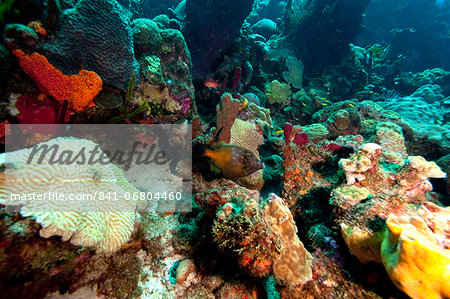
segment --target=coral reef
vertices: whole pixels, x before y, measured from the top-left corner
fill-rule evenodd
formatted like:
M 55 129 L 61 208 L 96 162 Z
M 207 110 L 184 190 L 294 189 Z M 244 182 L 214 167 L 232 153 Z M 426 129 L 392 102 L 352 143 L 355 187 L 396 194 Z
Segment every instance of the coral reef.
M 218 57 L 221 50 L 224 50 L 231 45 L 235 38 L 239 37 L 239 30 L 245 18 L 251 10 L 253 1 L 247 0 L 240 0 L 231 2 L 214 0 L 208 4 L 209 9 L 197 9 L 203 6 L 203 2 L 199 0 L 186 1 L 186 25 L 183 30 L 192 57 L 194 68 L 193 73 L 195 77 L 204 75 L 209 72 L 213 63 Z
M 291 100 L 290 98 L 292 93 L 289 85 L 285 83 L 279 82 L 278 80 L 274 80 L 271 82 L 266 87 L 265 92 L 268 104 L 278 104 L 283 107 L 289 105 Z
M 279 259 L 283 251 L 283 246 L 282 241 L 279 236 L 264 219 L 263 214 L 256 201 L 251 199 L 246 202 L 228 203 L 222 206 L 219 210 L 213 228 L 213 235 L 215 241 L 221 249 L 237 253 L 237 258 L 238 262 L 242 268 L 252 275 L 258 277 L 265 276 L 271 272 L 274 261 Z
M 133 74 L 139 74 L 139 65 L 135 59 L 133 47 L 132 32 L 129 22 L 130 14 L 120 5 L 115 1 L 108 0 L 94 1 L 83 0 L 77 2 L 74 8 L 64 10 L 58 19 L 59 29 L 53 32 L 53 38 L 41 46 L 43 54 L 47 57 L 51 64 L 67 74 L 78 73 L 82 67 L 99 74 L 105 84 L 112 85 L 125 91 Z
M 276 298 L 449 298 L 450 232 L 449 223 L 450 161 L 450 60 L 443 49 L 448 49 L 448 1 L 410 0 L 238 0 L 234 1 L 170 0 L 161 1 L 137 0 L 10 0 L 0 3 L 0 28 L 3 32 L 3 43 L 0 47 L 0 167 L 0 297 L 11 298 Z M 115 140 L 89 133 L 81 138 L 68 137 L 79 124 L 104 125 L 137 127 L 129 137 L 142 137 L 149 154 L 154 150 L 177 154 L 161 167 L 152 166 L 123 171 L 111 156 Z M 105 158 L 103 165 L 53 163 L 49 154 L 26 161 L 35 144 L 64 151 L 58 162 L 71 159 L 69 150 L 82 148 Z M 181 200 L 142 200 L 127 200 L 132 193 L 182 187 Z M 61 196 L 82 195 L 89 200 L 45 200 L 55 192 Z M 27 134 L 37 124 L 45 124 L 44 132 Z M 102 200 L 104 194 L 117 194 L 117 200 Z M 119 130 L 114 135 L 132 149 Z M 27 200 L 34 194 L 42 195 L 44 200 Z M 149 126 L 159 134 L 144 134 Z M 192 149 L 192 159 L 180 151 Z M 126 152 L 141 159 L 140 152 Z
M 311 256 L 306 250 L 296 234 L 297 230 L 290 211 L 284 203 L 282 199 L 273 194 L 259 205 L 254 199 L 243 201 L 236 198 L 222 206 L 218 211 L 213 230 L 214 239 L 222 250 L 233 251 L 237 254 L 240 266 L 254 276 L 264 276 L 273 272 L 277 280 L 293 286 L 303 284 L 312 278 L 311 267 Z
M 390 146 L 383 148 L 379 144 L 370 143 L 362 145 L 349 159 L 340 159 L 340 165 L 345 172 L 347 180 L 347 186 L 338 187 L 333 191 L 332 202 L 341 209 L 340 223 L 342 235 L 351 252 L 363 263 L 371 261 L 383 264 L 393 281 L 402 291 L 415 298 L 442 297 L 448 291 L 440 277 L 447 277 L 449 272 L 436 265 L 431 268 L 425 265 L 449 264 L 445 234 L 448 226 L 444 215 L 448 214 L 448 210 L 431 203 L 428 194 L 433 188 L 428 178 L 442 178 L 446 176 L 434 162 L 429 162 L 419 156 L 406 156 L 402 136 L 391 129 L 392 137 Z M 393 160 L 391 147 L 402 150 Z M 425 277 L 430 277 L 430 282 L 422 284 L 424 273 L 430 273 Z M 383 135 L 386 128 L 381 128 Z M 437 225 L 442 228 L 434 230 Z M 428 264 L 426 259 L 431 259 Z
M 123 196 L 126 192 L 134 192 L 139 191 L 131 185 L 118 167 L 111 163 L 94 167 L 88 164 L 80 165 L 51 165 L 48 155 L 40 162 L 40 156 L 31 155 L 34 159 L 27 163 L 32 149 L 24 149 L 18 151 L 1 155 L 3 167 L 8 162 L 5 170 L 1 173 L 2 197 L 1 203 L 7 206 L 23 205 L 20 209 L 21 215 L 25 217 L 32 216 L 41 225 L 40 236 L 47 238 L 54 236 L 61 236 L 63 241 L 69 241 L 75 245 L 95 248 L 97 252 L 103 252 L 110 253 L 119 250 L 122 245 L 128 241 L 133 230 L 135 219 L 135 203 L 122 199 L 117 201 L 107 202 L 95 199 L 94 195 L 106 192 L 117 192 Z M 36 200 L 23 202 L 12 199 L 11 194 L 26 194 L 23 196 L 29 196 L 33 194 L 46 194 L 49 190 L 66 194 L 77 194 L 81 191 L 92 196 L 94 200 L 74 203 L 70 200 L 56 201 Z M 79 139 L 60 137 L 40 144 L 48 146 L 59 145 L 62 150 L 69 150 L 75 148 L 85 148 L 93 151 L 98 145 L 90 141 Z M 15 166 L 8 168 L 9 164 Z M 99 157 L 102 152 L 97 152 Z

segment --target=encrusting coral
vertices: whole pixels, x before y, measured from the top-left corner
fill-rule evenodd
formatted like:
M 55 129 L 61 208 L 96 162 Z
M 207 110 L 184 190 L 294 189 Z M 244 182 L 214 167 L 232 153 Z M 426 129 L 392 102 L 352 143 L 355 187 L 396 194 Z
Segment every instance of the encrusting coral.
M 19 59 L 19 63 L 25 73 L 27 73 L 39 87 L 40 91 L 46 95 L 50 95 L 60 102 L 67 100 L 70 109 L 77 111 L 82 111 L 90 107 L 95 105 L 93 101 L 94 97 L 102 90 L 102 79 L 94 72 L 82 70 L 76 75 L 65 75 L 59 70 L 49 63 L 45 56 L 38 53 L 33 53 L 29 55 L 20 50 L 16 49 L 12 53 Z
M 311 265 L 312 256 L 306 250 L 297 235 L 297 228 L 290 211 L 282 199 L 271 193 L 268 199 L 258 204 L 254 199 L 235 198 L 223 205 L 218 210 L 214 224 L 213 231 L 214 240 L 222 250 L 232 252 L 237 255 L 239 264 L 242 268 L 254 276 L 260 277 L 273 273 L 280 282 L 293 286 L 303 284 L 312 278 Z
M 278 80 L 274 80 L 266 86 L 265 91 L 266 96 L 268 104 L 278 104 L 284 107 L 289 105 L 291 101 L 290 97 L 291 97 L 292 93 L 289 85 L 285 83 L 279 82 Z
M 140 192 L 130 184 L 119 167 L 111 163 L 103 165 L 99 163 L 91 165 L 86 163 L 66 165 L 49 163 L 49 155 L 45 155 L 42 164 L 39 160 L 42 156 L 36 155 L 27 163 L 33 148 L 29 148 L 0 155 L 0 163 L 7 168 L 0 174 L 1 195 L 0 203 L 9 206 L 21 205 L 20 214 L 25 217 L 33 217 L 42 227 L 39 234 L 46 239 L 52 236 L 61 236 L 63 241 L 69 241 L 75 245 L 94 248 L 98 253 L 109 253 L 117 251 L 122 245 L 128 241 L 134 228 L 136 203 L 123 199 L 126 192 Z M 37 145 L 58 146 L 60 151 L 67 151 L 83 148 L 87 151 L 93 151 L 99 146 L 90 140 L 60 137 Z M 38 200 L 18 201 L 12 200 L 11 194 L 39 194 L 44 195 L 51 191 L 64 194 L 66 200 Z M 91 195 L 95 200 L 74 201 L 69 199 L 71 195 Z M 100 200 L 101 193 L 116 193 L 120 200 Z M 97 150 L 97 159 L 104 153 Z
M 336 188 L 332 193 L 332 203 L 339 207 L 341 232 L 344 240 L 352 253 L 363 263 L 371 261 L 383 264 L 394 283 L 404 292 L 414 298 L 439 298 L 448 297 L 450 290 L 447 282 L 450 278 L 450 254 L 448 240 L 450 232 L 449 211 L 430 202 L 429 192 L 433 188 L 427 178 L 442 178 L 447 175 L 433 162 L 429 162 L 419 156 L 406 156 L 404 150 L 403 137 L 395 131 L 384 128 L 378 130 L 378 136 L 383 146 L 373 143 L 364 144 L 348 159 L 341 159 L 340 166 L 344 169 L 347 179 L 347 185 Z M 398 153 L 393 160 L 392 152 Z

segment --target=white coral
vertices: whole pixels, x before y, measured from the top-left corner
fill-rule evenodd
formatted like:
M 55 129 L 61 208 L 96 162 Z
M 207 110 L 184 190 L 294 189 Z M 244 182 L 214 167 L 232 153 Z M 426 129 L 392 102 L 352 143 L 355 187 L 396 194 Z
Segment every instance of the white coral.
M 435 162 L 430 162 L 426 161 L 423 157 L 419 156 L 409 156 L 408 158 L 410 167 L 416 170 L 419 177 L 423 179 L 430 178 L 444 178 L 447 176 L 446 175 Z
M 37 223 L 41 224 L 40 235 L 45 238 L 53 236 L 61 236 L 63 241 L 69 241 L 75 245 L 95 248 L 97 252 L 112 252 L 116 251 L 129 240 L 134 227 L 136 202 L 124 200 L 125 193 L 140 192 L 128 182 L 120 168 L 113 164 L 85 163 L 65 165 L 49 163 L 49 154 L 45 155 L 45 159 L 41 163 L 37 163 L 38 155 L 31 162 L 27 163 L 32 149 L 30 148 L 0 155 L 0 160 L 6 168 L 0 175 L 0 204 L 21 206 L 21 215 L 25 217 L 34 217 Z M 86 153 L 94 150 L 98 145 L 92 141 L 81 139 L 59 137 L 41 144 L 51 145 L 59 145 L 58 153 L 84 148 Z M 39 200 L 17 201 L 12 200 L 11 194 L 48 194 L 53 191 L 65 196 L 66 200 Z M 93 200 L 67 200 L 70 195 L 81 195 L 88 196 L 96 195 Z M 118 200 L 98 200 L 101 192 L 105 194 L 114 194 Z M 103 154 L 100 150 L 93 160 L 97 159 Z

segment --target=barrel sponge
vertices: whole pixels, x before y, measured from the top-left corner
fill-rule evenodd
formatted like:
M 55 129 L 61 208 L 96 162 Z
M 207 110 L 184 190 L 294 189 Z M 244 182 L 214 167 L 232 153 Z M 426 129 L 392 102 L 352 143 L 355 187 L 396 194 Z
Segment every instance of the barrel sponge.
M 81 70 L 77 75 L 66 75 L 49 63 L 45 56 L 35 52 L 30 55 L 25 54 L 23 51 L 17 49 L 12 52 L 19 60 L 19 64 L 25 73 L 29 75 L 37 85 L 41 92 L 45 94 L 53 97 L 60 102 L 68 99 L 69 109 L 77 111 L 82 111 L 89 107 L 94 105 L 93 99 L 102 90 L 102 79 L 94 72 L 85 70 Z
M 32 147 L 20 150 L 0 155 L 1 166 L 7 166 L 5 170 L 0 173 L 0 203 L 8 206 L 19 205 L 21 215 L 25 217 L 33 217 L 42 227 L 39 234 L 46 239 L 52 236 L 61 236 L 63 241 L 69 241 L 75 245 L 94 248 L 97 253 L 109 253 L 117 251 L 122 245 L 128 241 L 134 228 L 136 206 L 134 202 L 124 200 L 125 193 L 139 192 L 127 180 L 120 168 L 111 163 L 80 164 L 72 163 L 71 165 L 49 164 L 50 153 L 46 155 L 41 164 L 37 162 L 41 155 L 35 155 L 29 164 L 28 161 Z M 50 146 L 59 145 L 58 153 L 75 149 L 85 149 L 85 152 L 97 151 L 93 161 L 97 160 L 104 152 L 98 151 L 97 143 L 84 139 L 60 137 L 38 144 Z M 96 200 L 75 201 L 71 200 L 33 200 L 17 202 L 11 199 L 11 194 L 45 194 L 50 191 L 67 194 L 97 195 Z M 113 194 L 117 194 L 118 200 L 99 200 L 100 192 Z
M 450 251 L 448 242 L 448 238 L 450 231 L 450 208 L 444 209 L 432 204 L 428 203 L 428 207 L 419 210 L 418 214 L 423 216 L 406 217 L 408 216 L 398 217 L 392 214 L 387 218 L 386 223 L 388 228 L 381 246 L 381 253 L 382 261 L 390 277 L 397 286 L 408 295 L 413 298 L 450 298 Z M 429 212 L 434 209 L 433 213 Z
M 131 14 L 114 0 L 79 0 L 74 8 L 65 10 L 60 16 L 58 22 L 60 26 L 51 40 L 42 45 L 43 53 L 53 65 L 66 74 L 77 74 L 82 67 L 95 72 L 103 79 L 104 84 L 112 85 L 120 89 L 126 90 L 133 73 L 139 73 L 139 65 L 134 56 L 132 33 L 130 22 Z
M 284 254 L 277 260 L 273 263 L 273 271 L 276 278 L 284 283 L 293 286 L 303 284 L 312 278 L 312 272 L 311 268 L 312 256 L 304 247 L 297 235 L 297 228 L 290 210 L 281 198 L 272 193 L 266 202 L 263 211 L 265 220 L 269 224 L 271 228 L 281 236 L 284 249 Z

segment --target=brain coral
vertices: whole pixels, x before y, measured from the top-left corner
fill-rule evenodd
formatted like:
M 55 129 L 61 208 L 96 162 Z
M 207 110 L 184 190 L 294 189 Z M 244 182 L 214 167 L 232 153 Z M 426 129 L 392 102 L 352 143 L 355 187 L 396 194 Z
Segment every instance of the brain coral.
M 42 49 L 49 61 L 64 73 L 69 74 L 77 73 L 82 67 L 95 72 L 102 78 L 103 82 L 121 89 L 125 90 L 133 74 L 139 72 L 139 65 L 134 56 L 132 34 L 129 22 L 131 14 L 125 10 L 114 0 L 101 0 L 95 1 L 79 0 L 74 8 L 65 10 L 59 18 L 59 29 L 49 42 L 43 44 Z
M 137 56 L 140 56 L 142 54 L 149 55 L 153 55 L 158 53 L 160 47 L 162 42 L 160 31 L 158 25 L 150 19 L 136 19 L 131 23 L 133 38 L 134 48 Z
M 94 248 L 98 252 L 110 253 L 118 250 L 130 237 L 134 227 L 136 204 L 132 201 L 120 200 L 126 192 L 139 192 L 127 180 L 120 168 L 111 163 L 103 164 L 98 163 L 90 164 L 86 163 L 69 165 L 57 163 L 53 165 L 49 163 L 49 155 L 45 156 L 42 163 L 38 163 L 39 154 L 34 156 L 31 163 L 27 163 L 32 148 L 28 148 L 17 151 L 0 155 L 0 162 L 6 169 L 0 173 L 0 183 L 1 187 L 0 204 L 13 205 L 23 205 L 20 210 L 21 215 L 26 217 L 31 216 L 41 225 L 40 235 L 45 238 L 53 236 L 61 236 L 63 241 L 69 241 L 75 245 Z M 31 200 L 24 202 L 18 202 L 11 199 L 11 194 L 46 194 L 51 191 L 61 193 L 68 198 L 69 194 L 97 195 L 96 199 L 79 201 L 69 200 Z M 38 144 L 51 146 L 57 144 L 61 152 L 76 149 L 84 149 L 88 152 L 94 150 L 98 145 L 90 140 L 60 137 Z M 118 200 L 99 200 L 101 192 L 116 192 Z M 98 151 L 93 159 L 98 159 L 103 152 Z

